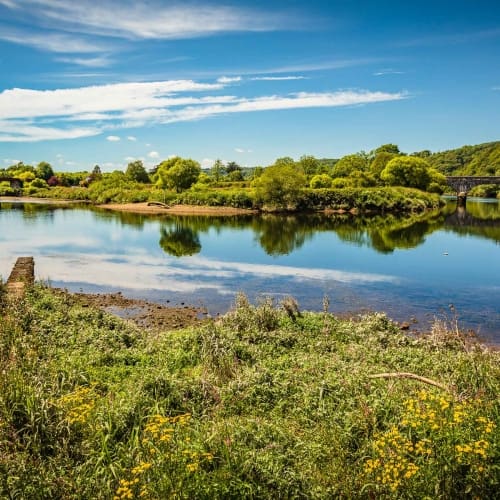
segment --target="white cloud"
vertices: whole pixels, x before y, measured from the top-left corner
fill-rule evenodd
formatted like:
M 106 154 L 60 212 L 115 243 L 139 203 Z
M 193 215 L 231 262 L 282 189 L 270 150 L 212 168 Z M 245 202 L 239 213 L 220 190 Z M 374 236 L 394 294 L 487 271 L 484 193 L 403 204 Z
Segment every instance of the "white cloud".
M 219 77 L 217 80 L 218 83 L 227 84 L 232 83 L 239 82 L 243 79 L 240 76 L 236 77 L 231 77 L 221 76 L 223 77 Z
M 122 139 L 118 136 L 114 135 L 110 135 L 106 137 L 106 140 L 112 142 L 118 142 Z
M 109 49 L 110 45 L 99 44 L 81 37 L 59 33 L 53 33 L 46 31 L 37 33 L 14 30 L 4 25 L 0 25 L 0 40 L 4 40 L 13 43 L 32 47 L 41 50 L 58 53 L 94 53 Z
M 245 153 L 245 150 L 241 148 L 235 148 L 235 152 L 240 153 Z
M 158 159 L 160 155 L 159 154 L 157 151 L 153 151 L 149 152 L 147 156 L 152 159 Z
M 134 136 L 127 136 L 127 140 L 129 141 L 136 142 L 137 140 L 138 139 Z
M 401 74 L 405 74 L 406 73 L 402 71 L 398 71 L 391 69 L 383 69 L 381 70 L 372 74 L 375 76 L 395 75 Z
M 180 39 L 207 36 L 223 32 L 259 32 L 288 29 L 298 26 L 304 22 L 303 17 L 299 24 L 298 17 L 285 12 L 242 7 L 236 7 L 214 3 L 204 5 L 199 3 L 182 5 L 182 3 L 166 4 L 160 1 L 138 2 L 130 0 L 108 0 L 97 3 L 91 0 L 81 0 L 77 2 L 68 2 L 60 0 L 25 0 L 21 3 L 8 0 L 4 5 L 17 11 L 25 17 L 34 19 L 39 25 L 53 29 L 62 27 L 73 32 L 131 39 Z
M 21 162 L 22 161 L 17 159 L 13 159 L 5 158 L 7 159 L 3 159 L 3 163 L 7 165 L 15 165 Z
M 302 80 L 307 78 L 304 76 L 262 76 L 260 77 L 252 77 L 251 80 L 258 81 L 281 81 L 298 80 Z
M 199 163 L 201 164 L 201 168 L 205 169 L 210 168 L 214 165 L 215 161 L 214 159 L 206 158 L 205 158 Z
M 68 58 L 65 57 L 56 59 L 57 61 L 86 67 L 106 67 L 112 64 L 113 62 L 109 57 L 105 56 L 96 56 L 98 57 L 84 58 L 80 57 Z
M 156 82 L 136 82 L 50 90 L 8 89 L 0 92 L 0 142 L 25 142 L 56 139 L 67 139 L 92 136 L 108 132 L 154 124 L 164 124 L 202 119 L 223 114 L 276 110 L 346 106 L 398 100 L 408 97 L 405 92 L 374 92 L 366 90 L 351 90 L 316 93 L 301 92 L 293 94 L 260 96 L 247 98 L 233 95 L 199 95 L 200 93 L 224 89 L 223 83 L 202 83 L 191 80 L 168 80 Z M 117 141 L 121 138 L 115 134 L 107 136 L 108 141 Z M 82 126 L 82 122 L 90 122 L 91 126 Z M 133 141 L 132 136 L 126 138 Z

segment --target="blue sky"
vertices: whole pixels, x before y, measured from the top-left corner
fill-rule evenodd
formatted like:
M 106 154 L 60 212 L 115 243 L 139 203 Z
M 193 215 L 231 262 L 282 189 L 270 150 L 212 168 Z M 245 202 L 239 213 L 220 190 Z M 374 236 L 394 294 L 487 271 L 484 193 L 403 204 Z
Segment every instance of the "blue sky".
M 271 164 L 279 156 L 338 157 L 361 150 L 369 150 L 388 142 L 397 143 L 403 151 L 441 150 L 500 139 L 500 3 L 493 1 L 350 1 L 344 0 L 192 1 L 62 0 L 0 0 L 0 168 L 21 160 L 26 163 L 51 162 L 57 171 L 87 170 L 98 163 L 104 171 L 124 168 L 130 160 L 141 159 L 149 167 L 172 155 L 191 157 L 208 166 L 217 158 L 250 166 Z

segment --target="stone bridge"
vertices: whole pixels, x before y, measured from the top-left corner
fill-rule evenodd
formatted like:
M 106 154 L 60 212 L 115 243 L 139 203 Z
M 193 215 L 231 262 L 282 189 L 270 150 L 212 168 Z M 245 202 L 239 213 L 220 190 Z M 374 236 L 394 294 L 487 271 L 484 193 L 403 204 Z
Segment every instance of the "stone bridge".
M 21 189 L 23 186 L 23 182 L 21 179 L 13 177 L 0 177 L 0 182 L 9 182 L 12 189 Z
M 500 184 L 500 176 L 447 176 L 446 178 L 447 184 L 455 190 L 458 199 L 466 200 L 467 194 L 474 186 L 489 184 Z

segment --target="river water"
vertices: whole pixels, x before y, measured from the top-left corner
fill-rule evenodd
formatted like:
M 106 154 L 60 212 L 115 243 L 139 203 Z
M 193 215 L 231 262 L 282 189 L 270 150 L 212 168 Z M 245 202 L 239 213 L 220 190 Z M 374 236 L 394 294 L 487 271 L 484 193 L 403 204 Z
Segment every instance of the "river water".
M 0 202 L 0 276 L 6 280 L 17 256 L 34 255 L 37 278 L 71 291 L 96 292 L 121 292 L 127 296 L 176 305 L 183 303 L 206 307 L 211 315 L 228 311 L 238 290 L 244 292 L 253 302 L 263 295 L 272 295 L 278 301 L 287 294 L 295 297 L 302 309 L 321 310 L 324 296 L 328 296 L 332 312 L 358 314 L 370 310 L 384 311 L 395 320 L 411 322 L 415 329 L 424 330 L 436 318 L 459 323 L 463 329 L 472 328 L 485 338 L 500 344 L 500 201 L 469 199 L 466 210 L 457 210 L 455 200 L 449 200 L 444 210 L 420 216 L 360 216 L 342 215 L 210 217 L 151 216 L 112 212 L 84 207 L 71 208 L 38 204 Z

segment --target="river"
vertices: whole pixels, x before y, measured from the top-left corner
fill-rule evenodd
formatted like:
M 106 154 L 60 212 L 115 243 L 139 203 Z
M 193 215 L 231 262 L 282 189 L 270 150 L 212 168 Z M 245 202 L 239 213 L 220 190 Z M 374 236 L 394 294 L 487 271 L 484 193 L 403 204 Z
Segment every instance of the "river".
M 66 207 L 27 203 L 0 202 L 0 275 L 5 281 L 18 255 L 30 255 L 35 257 L 37 278 L 70 290 L 94 293 L 121 291 L 124 295 L 173 305 L 184 304 L 206 307 L 211 315 L 228 311 L 238 290 L 244 292 L 253 302 L 263 295 L 272 295 L 278 301 L 287 294 L 295 297 L 302 309 L 321 310 L 324 296 L 328 296 L 331 312 L 354 314 L 373 310 L 386 312 L 393 319 L 412 323 L 412 328 L 425 330 L 435 317 L 454 323 L 457 319 L 462 328 L 474 330 L 487 339 L 500 344 L 500 201 L 468 199 L 467 210 L 457 210 L 454 199 L 441 211 L 418 216 L 363 216 L 341 215 L 208 217 L 204 216 L 152 216 L 113 212 L 85 207 Z

